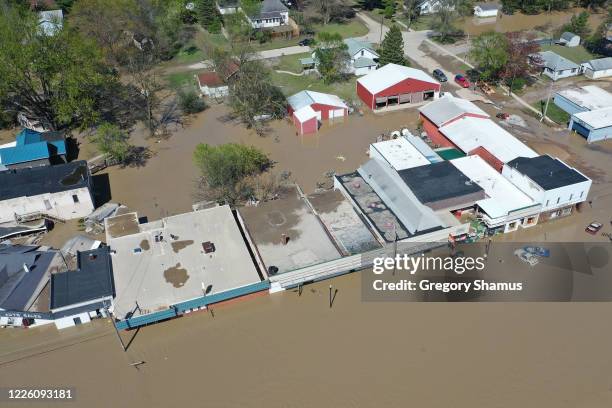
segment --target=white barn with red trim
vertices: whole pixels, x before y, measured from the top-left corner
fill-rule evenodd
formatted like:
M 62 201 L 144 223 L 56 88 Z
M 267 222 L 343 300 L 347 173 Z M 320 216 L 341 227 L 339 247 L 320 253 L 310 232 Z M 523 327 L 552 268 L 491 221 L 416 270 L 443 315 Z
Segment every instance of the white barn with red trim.
M 394 64 L 387 64 L 381 68 L 357 80 L 356 90 L 359 97 L 371 110 L 380 111 L 396 106 L 403 105 L 410 106 L 410 105 L 438 99 L 441 87 L 440 83 L 423 71 L 418 69 L 403 66 Z
M 323 120 L 342 120 L 348 116 L 348 107 L 339 97 L 335 95 L 306 90 L 290 96 L 287 100 L 288 102 L 288 112 L 300 134 L 317 132 L 319 122 Z M 316 119 L 315 126 L 313 126 L 313 117 Z

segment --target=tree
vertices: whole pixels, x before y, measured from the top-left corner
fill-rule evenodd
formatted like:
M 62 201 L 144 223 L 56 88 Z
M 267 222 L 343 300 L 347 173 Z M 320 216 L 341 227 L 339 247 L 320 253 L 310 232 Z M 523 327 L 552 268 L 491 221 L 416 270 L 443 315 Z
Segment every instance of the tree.
M 524 78 L 528 75 L 538 71 L 537 64 L 533 64 L 529 62 L 530 56 L 540 51 L 540 45 L 534 40 L 533 36 L 529 36 L 525 39 L 520 32 L 510 32 L 506 34 L 506 39 L 507 61 L 500 73 L 501 78 L 505 80 L 509 87 L 509 94 L 513 91 L 516 78 Z
M 396 9 L 396 0 L 383 0 L 383 13 L 386 19 L 391 19 L 395 13 Z
M 179 105 L 182 111 L 186 114 L 192 114 L 200 112 L 207 108 L 206 104 L 203 99 L 200 98 L 194 90 L 182 90 L 178 92 Z
M 220 33 L 222 25 L 222 21 L 220 13 L 215 4 L 215 0 L 199 0 L 196 5 L 197 14 L 200 23 L 208 32 L 213 33 Z
M 345 78 L 347 73 L 347 68 L 350 58 L 347 45 L 344 43 L 340 34 L 336 33 L 320 32 L 317 37 L 318 39 L 317 47 L 315 49 L 315 58 L 317 61 L 317 69 L 326 84 L 328 84 L 339 81 Z
M 608 0 L 579 0 L 575 2 L 578 4 L 576 5 L 586 8 L 590 10 L 599 10 L 597 9 L 602 8 L 606 7 L 607 1 Z
M 379 65 L 383 66 L 390 63 L 407 66 L 408 62 L 404 55 L 404 47 L 402 34 L 398 26 L 394 24 L 390 28 L 381 44 L 380 52 Z
M 470 52 L 472 60 L 476 63 L 481 73 L 481 77 L 486 81 L 496 79 L 508 60 L 507 42 L 503 34 L 493 31 L 489 31 L 474 38 Z
M 441 43 L 454 42 L 455 37 L 462 35 L 462 31 L 456 28 L 453 23 L 457 17 L 454 0 L 440 0 L 437 8 L 430 23 L 430 28 L 435 31 L 437 35 L 436 37 Z
M 93 138 L 93 142 L 101 153 L 106 154 L 111 159 L 124 164 L 129 158 L 132 147 L 129 142 L 129 136 L 115 125 L 106 122 L 98 126 L 95 136 Z
M 201 175 L 199 186 L 201 194 L 207 199 L 234 205 L 239 201 L 251 198 L 253 194 L 253 188 L 248 182 L 249 178 L 259 175 L 269 167 L 271 162 L 265 154 L 255 147 L 232 143 L 215 146 L 201 144 L 197 145 L 193 157 L 194 163 L 200 171 Z
M 575 13 L 571 18 L 570 21 L 567 25 L 563 26 L 562 30 L 571 32 L 583 38 L 587 38 L 590 34 L 591 30 L 589 26 L 589 12 L 584 11 L 576 15 Z
M 420 15 L 419 0 L 404 0 L 404 4 L 403 13 L 408 20 L 408 24 L 407 24 L 410 29 L 412 23 L 417 21 Z
M 593 53 L 609 56 L 612 54 L 609 43 L 606 38 L 607 36 L 608 28 L 612 23 L 612 6 L 608 10 L 607 18 L 600 24 L 589 38 L 585 42 L 585 47 Z
M 23 112 L 32 119 L 39 120 L 48 127 L 53 128 L 69 125 L 89 126 L 97 121 L 104 109 L 101 96 L 104 88 L 117 82 L 108 67 L 104 65 L 100 53 L 95 44 L 85 39 L 75 30 L 67 25 L 52 36 L 46 36 L 39 28 L 36 15 L 25 8 L 5 5 L 1 7 L 0 23 L 0 106 L 12 112 Z

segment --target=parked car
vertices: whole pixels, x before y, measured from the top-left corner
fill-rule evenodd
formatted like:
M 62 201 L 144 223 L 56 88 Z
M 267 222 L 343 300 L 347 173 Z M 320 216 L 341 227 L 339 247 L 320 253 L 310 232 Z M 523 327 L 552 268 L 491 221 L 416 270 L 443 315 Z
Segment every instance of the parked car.
M 538 264 L 539 260 L 537 256 L 532 254 L 528 252 L 523 249 L 518 249 L 514 251 L 515 255 L 524 262 L 528 263 L 530 266 L 534 266 Z
M 588 225 L 585 229 L 586 232 L 593 235 L 596 235 L 603 226 L 601 223 L 597 222 L 592 222 L 592 223 Z
M 457 84 L 464 88 L 468 88 L 470 87 L 470 83 L 468 79 L 461 74 L 457 74 L 454 79 Z
M 312 38 L 305 38 L 298 42 L 298 45 L 303 46 L 308 46 L 314 44 L 314 39 Z
M 540 257 L 549 257 L 550 255 L 550 250 L 546 248 L 542 247 L 534 246 L 526 246 L 522 249 L 529 253 Z
M 434 69 L 432 73 L 435 79 L 439 81 L 440 82 L 447 82 L 448 79 L 447 78 L 443 71 L 440 69 Z

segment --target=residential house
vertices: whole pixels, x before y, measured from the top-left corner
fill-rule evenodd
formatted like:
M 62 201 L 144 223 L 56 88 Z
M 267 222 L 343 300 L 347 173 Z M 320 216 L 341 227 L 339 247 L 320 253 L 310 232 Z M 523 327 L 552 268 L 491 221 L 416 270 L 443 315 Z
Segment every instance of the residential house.
M 532 56 L 532 62 L 540 67 L 543 73 L 554 81 L 564 78 L 578 75 L 582 72 L 580 66 L 574 62 L 551 51 L 537 52 L 538 57 L 536 63 L 534 58 Z
M 0 145 L 0 167 L 7 169 L 42 166 L 61 163 L 65 163 L 67 152 L 65 138 L 63 132 L 39 132 L 28 129 L 24 129 L 17 134 L 15 142 L 9 143 L 4 145 Z
M 407 107 L 413 104 L 435 99 L 439 97 L 441 87 L 439 82 L 423 71 L 418 69 L 403 66 L 395 64 L 388 64 L 358 79 L 356 84 L 357 94 L 366 106 L 375 111 L 382 111 L 402 106 Z
M 485 18 L 496 17 L 500 11 L 501 7 L 498 3 L 477 3 L 474 7 L 474 16 L 481 18 Z
M 379 55 L 372 47 L 370 44 L 351 38 L 343 40 L 347 47 L 347 50 L 350 56 L 350 67 L 349 71 L 357 76 L 361 76 L 377 69 Z
M 432 14 L 438 11 L 442 7 L 444 7 L 444 3 L 440 0 L 417 0 L 417 7 L 420 15 L 425 15 Z M 450 10 L 454 10 L 454 5 L 447 4 L 447 6 Z
M 612 76 L 612 57 L 607 57 L 605 58 L 595 59 L 582 63 L 582 70 L 585 76 L 590 79 L 595 79 L 606 78 Z
M 229 92 L 228 82 L 230 78 L 238 72 L 239 66 L 235 63 L 230 63 L 225 73 L 220 73 L 213 71 L 208 71 L 200 73 L 196 77 L 201 94 L 207 97 L 216 98 L 222 98 L 227 96 Z
M 94 208 L 94 201 L 92 193 L 93 186 L 90 172 L 86 161 L 77 161 L 51 166 L 16 169 L 0 172 L 0 223 L 16 222 L 24 222 L 44 218 L 61 222 L 65 220 L 81 218 L 89 214 Z

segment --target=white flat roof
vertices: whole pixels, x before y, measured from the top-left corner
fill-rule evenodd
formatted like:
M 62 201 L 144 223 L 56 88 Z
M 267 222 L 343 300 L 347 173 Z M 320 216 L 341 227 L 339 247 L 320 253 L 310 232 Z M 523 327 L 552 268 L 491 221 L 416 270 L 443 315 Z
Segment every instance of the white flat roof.
M 112 250 L 112 260 L 116 294 L 113 304 L 115 316 L 122 318 L 129 312 L 134 310 L 137 301 L 143 314 L 167 308 L 171 305 L 203 296 L 204 290 L 211 284 L 211 290 L 208 294 L 218 293 L 261 281 L 229 206 L 220 206 L 204 210 L 190 212 L 135 226 L 129 217 L 120 219 L 130 225 L 122 229 L 125 234 L 107 235 L 108 243 Z M 215 247 L 215 252 L 205 254 L 202 243 L 211 241 Z M 164 239 L 155 241 L 161 235 Z
M 380 92 L 406 79 L 411 78 L 422 81 L 438 84 L 440 83 L 423 71 L 418 69 L 403 66 L 394 64 L 388 64 L 358 79 L 357 81 L 367 89 L 370 93 L 375 94 Z
M 471 180 L 480 186 L 485 192 L 488 198 L 476 202 L 491 218 L 496 218 L 506 216 L 511 212 L 526 208 L 538 204 L 506 178 L 494 169 L 480 157 L 476 155 L 472 155 L 450 160 L 451 163 Z
M 370 145 L 370 150 L 375 150 L 397 171 L 429 164 L 430 162 L 419 150 L 404 137 L 398 137 L 400 138 L 374 143 Z
M 304 122 L 315 117 L 317 117 L 317 113 L 314 111 L 310 105 L 301 108 L 294 112 L 294 114 L 299 121 L 303 123 Z
M 439 128 L 440 132 L 467 154 L 478 147 L 483 147 L 501 161 L 506 163 L 518 157 L 536 157 L 538 154 L 490 119 L 477 118 L 471 117 L 463 117 L 449 124 Z
M 597 86 L 591 85 L 586 85 L 588 86 L 570 88 L 559 91 L 557 93 L 577 105 L 589 110 L 594 110 L 612 106 L 612 93 L 609 92 Z
M 612 107 L 605 108 L 589 111 L 582 112 L 572 115 L 587 124 L 594 129 L 598 129 L 608 127 L 612 127 Z

